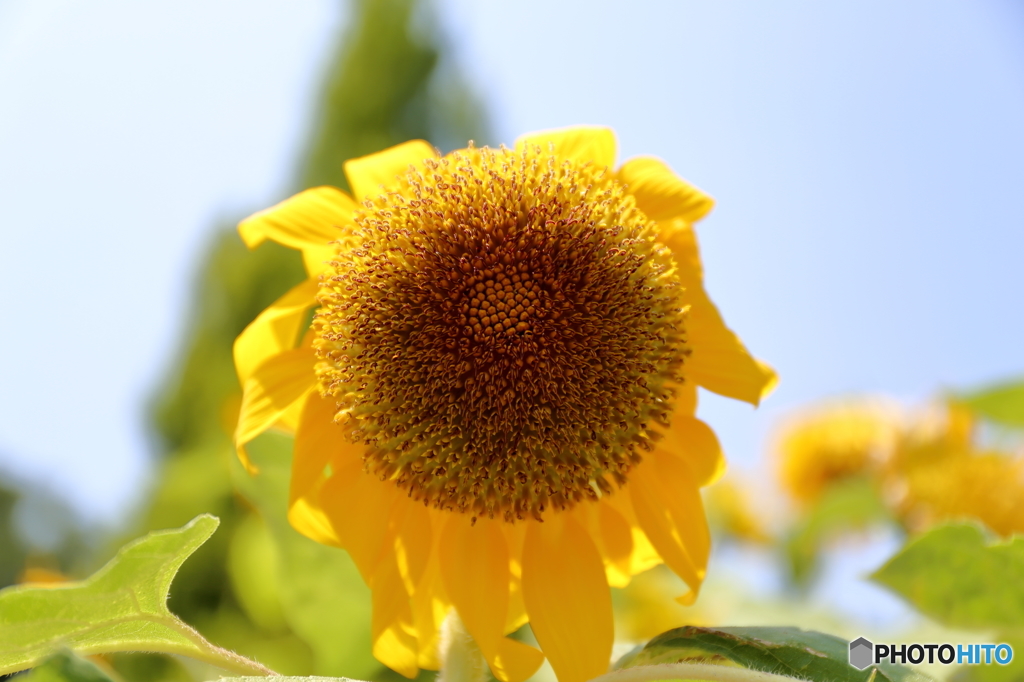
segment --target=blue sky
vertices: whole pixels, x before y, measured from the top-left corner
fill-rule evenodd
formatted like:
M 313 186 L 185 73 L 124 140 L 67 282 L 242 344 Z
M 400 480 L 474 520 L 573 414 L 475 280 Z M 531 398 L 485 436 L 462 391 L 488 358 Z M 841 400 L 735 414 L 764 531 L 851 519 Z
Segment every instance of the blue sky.
M 1024 274 L 1024 12 L 1011 0 L 881 2 L 609 2 L 448 0 L 437 3 L 463 69 L 488 106 L 499 139 L 510 142 L 523 131 L 580 123 L 608 124 L 618 131 L 623 157 L 654 153 L 718 199 L 718 207 L 700 227 L 710 293 L 751 348 L 779 369 L 783 383 L 760 410 L 709 396 L 701 405 L 740 470 L 762 466 L 764 442 L 778 416 L 809 400 L 850 391 L 882 391 L 909 400 L 1024 373 Z M 128 2 L 124 0 L 8 0 L 0 5 L 0 320 L 0 468 L 49 482 L 92 519 L 115 519 L 143 488 L 149 455 L 141 423 L 144 402 L 175 350 L 198 255 L 213 224 L 271 204 L 287 191 L 325 58 L 344 14 L 332 0 Z

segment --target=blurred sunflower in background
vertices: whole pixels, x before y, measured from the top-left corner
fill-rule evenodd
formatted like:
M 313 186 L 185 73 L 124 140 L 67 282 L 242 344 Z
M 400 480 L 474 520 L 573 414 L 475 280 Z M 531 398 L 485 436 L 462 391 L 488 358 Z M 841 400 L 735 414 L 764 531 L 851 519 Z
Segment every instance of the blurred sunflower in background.
M 781 428 L 776 447 L 780 481 L 784 490 L 794 499 L 803 504 L 815 503 L 828 488 L 840 481 L 876 470 L 889 457 L 900 431 L 901 421 L 898 406 L 884 399 L 864 397 L 828 402 L 813 406 L 795 414 Z
M 749 354 L 706 295 L 693 224 L 709 212 L 713 201 L 654 158 L 634 158 L 615 170 L 616 143 L 609 129 L 583 127 L 526 135 L 511 149 L 467 148 L 444 156 L 418 140 L 345 163 L 352 196 L 330 186 L 310 189 L 241 223 L 240 234 L 251 248 L 268 239 L 301 251 L 308 278 L 266 309 L 235 341 L 235 363 L 244 390 L 235 440 L 244 463 L 248 443 L 274 426 L 296 433 L 289 517 L 294 527 L 314 540 L 347 549 L 373 593 L 373 655 L 410 678 L 421 668 L 437 669 L 438 628 L 453 606 L 499 680 L 522 680 L 534 673 L 544 658 L 536 649 L 504 636 L 527 622 L 562 682 L 579 682 L 606 672 L 614 638 L 609 586 L 625 586 L 635 574 L 664 562 L 688 584 L 683 603 L 694 600 L 705 573 L 710 544 L 699 488 L 714 480 L 725 466 L 715 433 L 695 416 L 697 386 L 755 404 L 774 386 L 775 372 Z
M 806 584 L 825 545 L 834 538 L 873 527 L 889 526 L 906 535 L 917 535 L 945 521 L 975 520 L 1004 537 L 1024 531 L 1024 460 L 1019 453 L 986 443 L 979 415 L 966 404 L 948 396 L 914 409 L 902 408 L 897 402 L 878 397 L 850 397 L 823 402 L 796 412 L 781 429 L 774 454 L 781 486 L 801 511 L 793 520 L 785 547 L 795 583 Z
M 980 443 L 978 418 L 963 405 L 950 401 L 927 409 L 899 440 L 886 474 L 889 495 L 896 514 L 909 530 L 918 532 L 944 520 L 970 518 L 977 519 L 1003 537 L 1024 531 L 1024 458 Z

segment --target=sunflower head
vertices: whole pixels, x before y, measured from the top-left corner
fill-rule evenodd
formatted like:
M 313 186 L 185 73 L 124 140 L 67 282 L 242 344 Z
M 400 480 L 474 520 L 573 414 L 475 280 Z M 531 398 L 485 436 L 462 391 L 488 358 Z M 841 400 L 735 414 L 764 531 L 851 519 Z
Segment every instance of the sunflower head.
M 350 437 L 362 444 L 369 472 L 393 481 L 413 498 L 440 509 L 511 520 L 541 517 L 548 507 L 561 510 L 611 491 L 611 482 L 623 483 L 650 444 L 655 423 L 667 427 L 672 405 L 671 382 L 683 382 L 680 372 L 686 353 L 682 292 L 669 251 L 657 241 L 658 231 L 607 169 L 563 160 L 534 144 L 515 150 L 470 149 L 408 169 L 387 191 L 367 200 L 355 216 L 355 229 L 340 243 L 319 291 L 321 308 L 314 322 L 320 389 L 334 399 Z
M 1004 536 L 1024 531 L 1024 461 L 1019 456 L 980 446 L 976 416 L 965 405 L 949 401 L 934 404 L 922 411 L 900 439 L 887 472 L 890 496 L 903 523 L 912 530 L 921 531 L 942 520 L 964 518 L 979 519 L 997 533 Z
M 582 127 L 528 135 L 513 150 L 468 148 L 443 156 L 419 140 L 345 163 L 354 197 L 330 186 L 310 189 L 244 221 L 239 230 L 250 248 L 269 238 L 302 251 L 309 277 L 266 310 L 238 337 L 234 351 L 243 394 L 235 440 L 244 463 L 247 443 L 271 427 L 296 434 L 288 520 L 307 537 L 346 549 L 373 591 L 372 648 L 376 658 L 411 678 L 422 668 L 436 668 L 439 625 L 453 607 L 499 680 L 517 682 L 534 674 L 542 652 L 505 636 L 528 621 L 561 682 L 582 682 L 606 672 L 614 638 L 610 586 L 625 587 L 633 576 L 664 562 L 689 588 L 678 601 L 692 604 L 703 580 L 711 543 L 699 490 L 723 473 L 724 457 L 714 432 L 695 416 L 697 386 L 756 405 L 775 383 L 774 371 L 752 357 L 707 296 L 693 224 L 709 211 L 713 202 L 656 158 L 634 158 L 615 168 L 615 135 L 608 129 Z M 303 329 L 310 308 L 319 306 L 311 329 Z
M 879 399 L 850 399 L 820 406 L 792 418 L 779 435 L 776 448 L 781 482 L 792 497 L 803 503 L 810 503 L 818 499 L 828 486 L 837 481 L 871 471 L 890 457 L 899 433 L 900 418 L 897 407 Z

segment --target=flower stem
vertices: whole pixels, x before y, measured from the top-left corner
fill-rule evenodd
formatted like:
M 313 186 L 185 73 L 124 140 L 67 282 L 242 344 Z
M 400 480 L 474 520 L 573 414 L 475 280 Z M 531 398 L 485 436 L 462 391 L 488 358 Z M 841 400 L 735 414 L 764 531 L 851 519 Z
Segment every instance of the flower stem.
M 453 608 L 442 625 L 440 648 L 440 668 L 438 682 L 485 682 L 488 678 L 488 666 L 479 648 L 467 630 L 454 608 Z
M 590 682 L 653 682 L 663 680 L 699 680 L 711 682 L 794 682 L 795 678 L 737 667 L 716 665 L 685 663 L 674 663 L 643 666 L 622 669 L 593 678 Z

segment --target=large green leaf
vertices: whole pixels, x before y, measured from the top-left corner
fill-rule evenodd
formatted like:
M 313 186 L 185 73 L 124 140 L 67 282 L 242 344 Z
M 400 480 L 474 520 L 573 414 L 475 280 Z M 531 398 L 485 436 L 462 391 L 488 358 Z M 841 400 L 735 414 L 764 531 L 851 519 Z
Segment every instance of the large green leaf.
M 873 580 L 889 588 L 907 600 L 923 613 L 950 627 L 996 631 L 1018 638 L 1024 636 L 1024 537 L 1018 537 L 1006 542 L 991 542 L 977 525 L 954 524 L 935 528 L 910 542 L 872 576 Z
M 973 410 L 984 417 L 998 423 L 1014 427 L 1024 427 L 1024 379 L 1015 382 L 1003 383 L 960 397 L 962 401 Z
M 151 651 L 184 655 L 227 669 L 245 673 L 272 674 L 264 666 L 212 645 L 167 609 L 166 601 L 172 579 L 185 559 L 211 536 L 219 523 L 215 517 L 203 514 L 181 529 L 153 532 L 127 545 L 105 566 L 88 579 L 55 587 L 17 586 L 0 590 L 0 675 L 36 666 L 63 645 L 84 655 L 120 651 Z
M 631 668 L 650 665 L 680 663 L 712 663 L 729 664 L 768 673 L 824 682 L 902 682 L 925 677 L 907 667 L 883 664 L 859 671 L 848 663 L 848 642 L 832 635 L 788 627 L 729 627 L 716 629 L 688 626 L 668 631 L 654 638 L 622 668 Z

